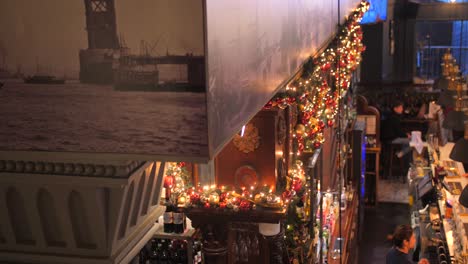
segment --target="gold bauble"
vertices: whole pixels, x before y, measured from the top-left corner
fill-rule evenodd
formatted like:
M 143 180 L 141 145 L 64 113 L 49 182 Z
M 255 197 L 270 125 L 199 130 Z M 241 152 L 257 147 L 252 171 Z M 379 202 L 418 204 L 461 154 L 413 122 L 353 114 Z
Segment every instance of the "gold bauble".
M 297 124 L 295 130 L 296 130 L 296 134 L 301 135 L 305 132 L 305 126 L 302 124 Z
M 212 192 L 209 196 L 209 202 L 213 204 L 215 204 L 219 203 L 219 194 L 216 192 Z
M 180 196 L 178 199 L 178 204 L 181 205 L 185 205 L 186 203 L 186 197 L 184 196 Z
M 260 203 L 262 201 L 262 197 L 261 194 L 257 194 L 254 196 L 254 200 L 256 203 Z
M 296 168 L 298 169 L 302 169 L 303 167 L 303 162 L 300 160 L 296 160 L 295 163 Z
M 309 125 L 312 126 L 316 126 L 318 123 L 318 119 L 313 117 L 309 119 Z
M 316 140 L 320 142 L 324 141 L 323 140 L 323 135 L 322 134 L 318 134 L 316 137 Z

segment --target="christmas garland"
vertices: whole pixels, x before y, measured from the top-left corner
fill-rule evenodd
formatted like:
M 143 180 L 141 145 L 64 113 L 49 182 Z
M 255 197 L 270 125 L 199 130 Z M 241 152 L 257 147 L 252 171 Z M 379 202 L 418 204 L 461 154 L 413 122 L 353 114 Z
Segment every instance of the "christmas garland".
M 351 14 L 339 30 L 337 35 L 323 53 L 315 58 L 311 58 L 305 63 L 303 72 L 300 78 L 294 81 L 286 87 L 285 91 L 279 94 L 265 105 L 264 108 L 269 109 L 273 107 L 278 107 L 283 109 L 287 107 L 297 107 L 300 115 L 299 121 L 295 128 L 294 138 L 296 139 L 297 149 L 297 155 L 300 155 L 304 150 L 313 151 L 320 148 L 324 141 L 323 131 L 327 127 L 333 127 L 338 109 L 338 103 L 351 83 L 352 73 L 358 66 L 361 60 L 361 53 L 366 49 L 362 42 L 362 31 L 359 23 L 362 17 L 369 7 L 369 2 L 363 1 L 359 5 Z
M 180 199 L 179 203 L 189 207 L 197 207 L 242 210 L 255 209 L 257 205 L 268 207 L 268 204 L 278 207 L 288 208 L 290 201 L 297 201 L 297 198 L 303 199 L 304 189 L 303 185 L 308 186 L 304 171 L 302 162 L 297 158 L 305 149 L 311 151 L 318 149 L 324 142 L 323 132 L 325 128 L 333 126 L 338 109 L 338 102 L 349 87 L 353 71 L 357 68 L 361 60 L 361 53 L 366 49 L 362 43 L 362 31 L 359 23 L 363 15 L 369 9 L 369 3 L 363 0 L 341 27 L 338 34 L 324 52 L 315 58 L 311 58 L 305 65 L 301 77 L 287 86 L 284 92 L 279 94 L 265 105 L 266 109 L 277 107 L 284 109 L 289 106 L 298 108 L 299 120 L 293 135 L 296 151 L 289 182 L 285 190 L 277 190 L 280 194 L 272 194 L 270 186 L 253 189 L 249 187 L 237 190 L 227 187 L 211 186 L 184 188 L 172 188 Z M 173 179 L 179 179 L 180 175 L 183 170 L 184 164 L 180 163 L 169 168 L 168 177 L 172 175 Z M 169 188 L 171 180 L 169 179 L 165 187 Z
M 306 230 L 309 226 L 308 221 L 315 216 L 314 212 L 310 212 L 310 178 L 306 178 L 303 164 L 298 157 L 305 151 L 312 152 L 320 148 L 324 142 L 324 128 L 333 126 L 337 115 L 340 101 L 350 85 L 353 71 L 358 67 L 361 60 L 361 55 L 365 48 L 362 42 L 362 31 L 359 24 L 364 14 L 369 8 L 369 2 L 362 1 L 339 29 L 337 35 L 323 52 L 314 58 L 310 58 L 304 65 L 302 74 L 298 79 L 293 81 L 281 92 L 265 105 L 264 110 L 276 107 L 283 109 L 287 107 L 297 107 L 299 117 L 293 135 L 293 163 L 286 187 L 273 193 L 270 186 L 253 187 L 253 186 L 236 189 L 230 186 L 209 186 L 185 187 L 177 186 L 178 180 L 184 170 L 184 164 L 180 163 L 170 168 L 167 178 L 174 177 L 166 183 L 165 187 L 171 189 L 179 206 L 194 207 L 209 209 L 240 211 L 255 210 L 259 207 L 287 210 L 285 239 L 290 252 L 304 248 L 306 241 L 310 240 L 310 231 Z M 176 182 L 176 186 L 171 186 L 172 182 Z M 302 212 L 299 208 L 304 208 Z

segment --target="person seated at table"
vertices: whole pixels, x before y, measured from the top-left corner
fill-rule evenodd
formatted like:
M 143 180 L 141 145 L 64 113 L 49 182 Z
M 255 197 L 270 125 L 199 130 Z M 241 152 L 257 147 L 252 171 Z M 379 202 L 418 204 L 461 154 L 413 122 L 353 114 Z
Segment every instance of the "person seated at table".
M 382 126 L 381 139 L 384 142 L 391 142 L 391 144 L 400 144 L 403 146 L 401 150 L 395 154 L 400 158 L 401 158 L 405 155 L 410 152 L 409 141 L 410 134 L 404 132 L 403 128 L 402 130 L 401 120 L 404 109 L 402 101 L 395 101 L 392 107 L 392 112 L 387 119 L 382 122 Z
M 387 254 L 386 257 L 386 264 L 413 264 L 410 258 L 409 251 L 415 247 L 416 241 L 415 235 L 410 225 L 399 225 L 395 230 L 392 238 L 393 242 L 393 246 Z M 428 260 L 424 258 L 419 260 L 418 264 L 430 264 Z

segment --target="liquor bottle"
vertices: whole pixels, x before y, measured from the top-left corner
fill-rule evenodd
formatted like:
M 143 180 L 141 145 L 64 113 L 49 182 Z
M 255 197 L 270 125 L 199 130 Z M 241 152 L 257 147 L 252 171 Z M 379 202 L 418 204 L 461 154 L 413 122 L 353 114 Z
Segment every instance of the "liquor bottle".
M 193 258 L 193 263 L 197 264 L 198 263 L 202 263 L 202 247 L 201 242 L 197 241 L 195 241 L 193 245 L 193 251 L 194 255 L 192 256 Z
M 170 254 L 168 250 L 168 246 L 164 239 L 161 244 L 162 244 L 159 259 L 158 264 L 168 264 L 172 263 L 170 259 Z
M 173 232 L 179 234 L 184 233 L 185 228 L 184 227 L 184 217 L 185 215 L 182 209 L 182 208 L 178 207 L 180 208 L 175 209 L 173 213 L 173 218 L 174 228 Z
M 340 200 L 340 209 L 341 211 L 345 211 L 347 206 L 346 192 L 346 188 L 344 187 L 343 186 Z
M 169 202 L 169 198 L 166 197 L 166 210 L 164 214 L 164 232 L 167 233 L 171 233 L 174 231 L 173 216 L 173 207 L 171 203 Z
M 160 262 L 159 261 L 160 249 L 161 245 L 159 241 L 155 239 L 153 239 L 151 243 L 151 252 L 150 257 L 149 259 L 151 264 Z
M 187 243 L 188 242 L 184 241 L 183 242 L 180 246 L 179 253 L 180 261 L 181 262 L 176 264 L 184 264 L 188 262 L 187 251 Z

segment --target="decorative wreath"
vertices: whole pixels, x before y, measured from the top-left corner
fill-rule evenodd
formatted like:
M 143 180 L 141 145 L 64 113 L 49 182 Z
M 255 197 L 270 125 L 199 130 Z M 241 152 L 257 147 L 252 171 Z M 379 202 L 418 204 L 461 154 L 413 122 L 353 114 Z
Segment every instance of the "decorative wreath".
M 259 147 L 260 143 L 260 138 L 258 134 L 258 129 L 254 125 L 250 123 L 246 125 L 243 135 L 237 134 L 234 137 L 233 142 L 236 148 L 240 151 L 246 153 L 252 152 Z

